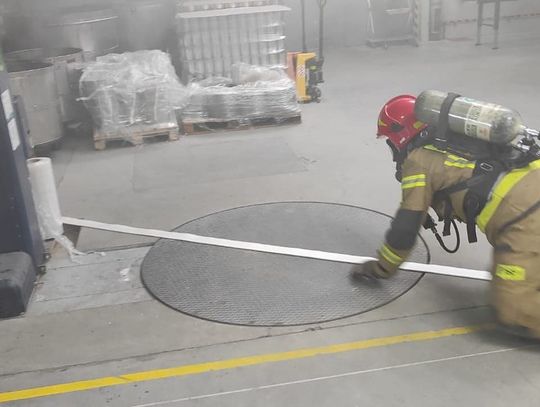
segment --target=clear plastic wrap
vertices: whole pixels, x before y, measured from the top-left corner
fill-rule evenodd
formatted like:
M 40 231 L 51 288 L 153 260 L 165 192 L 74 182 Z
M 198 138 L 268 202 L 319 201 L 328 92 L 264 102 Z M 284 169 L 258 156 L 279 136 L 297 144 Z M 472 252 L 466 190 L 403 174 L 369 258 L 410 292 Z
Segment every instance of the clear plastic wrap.
M 275 82 L 286 78 L 287 76 L 282 69 L 263 66 L 252 65 L 244 63 L 236 63 L 232 65 L 231 70 L 232 82 L 237 85 L 258 82 L 262 81 L 267 82 Z
M 195 82 L 190 85 L 190 91 L 191 95 L 190 102 L 183 112 L 184 120 L 196 122 L 211 121 L 235 121 L 244 122 L 259 119 L 269 119 L 282 120 L 300 115 L 300 108 L 297 102 L 295 83 L 288 78 L 284 72 L 263 67 L 240 64 L 234 64 L 232 71 L 236 73 L 234 83 L 240 83 L 235 86 L 228 84 L 222 80 L 222 84 L 213 80 L 207 80 L 199 82 Z
M 32 190 L 32 194 L 38 217 L 40 231 L 43 239 L 48 240 L 61 236 L 64 232 L 61 213 L 51 159 L 46 157 L 34 158 L 28 160 L 28 168 Z
M 63 221 L 60 208 L 51 158 L 43 157 L 29 159 L 27 163 L 32 191 L 32 195 L 37 212 L 39 227 L 43 240 L 51 240 L 53 239 L 67 250 L 72 260 L 76 262 L 76 256 L 85 254 L 75 249 L 73 244 L 64 234 Z
M 80 87 L 80 95 L 92 117 L 97 128 L 106 134 L 120 134 L 133 126 L 163 125 L 170 123 L 171 127 L 176 125 L 175 111 L 183 108 L 189 102 L 189 94 L 187 88 L 181 84 L 175 72 L 168 54 L 157 50 L 118 54 L 110 54 L 99 58 L 86 66 L 79 83 Z

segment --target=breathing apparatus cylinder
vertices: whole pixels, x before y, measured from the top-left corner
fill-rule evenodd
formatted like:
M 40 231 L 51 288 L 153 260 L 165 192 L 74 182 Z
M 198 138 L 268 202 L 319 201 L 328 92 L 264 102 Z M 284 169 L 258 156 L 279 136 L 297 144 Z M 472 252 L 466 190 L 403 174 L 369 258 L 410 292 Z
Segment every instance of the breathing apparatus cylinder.
M 498 144 L 509 144 L 524 132 L 525 128 L 519 113 L 513 110 L 499 105 L 476 100 L 465 97 L 458 97 L 451 106 L 448 119 L 449 129 L 456 133 Z M 432 90 L 427 90 L 420 94 L 416 100 L 415 111 L 417 119 L 429 125 L 437 126 L 442 105 L 449 93 Z

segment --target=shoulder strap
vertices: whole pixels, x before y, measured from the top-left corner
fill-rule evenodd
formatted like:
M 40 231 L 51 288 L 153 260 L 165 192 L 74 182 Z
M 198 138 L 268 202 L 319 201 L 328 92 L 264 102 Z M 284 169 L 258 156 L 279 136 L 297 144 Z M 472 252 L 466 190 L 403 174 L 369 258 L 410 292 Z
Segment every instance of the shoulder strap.
M 451 202 L 450 195 L 459 191 L 468 190 L 463 203 L 463 209 L 466 219 L 469 244 L 477 241 L 476 230 L 476 218 L 485 206 L 490 192 L 494 184 L 499 176 L 505 169 L 504 165 L 496 161 L 489 162 L 483 161 L 477 163 L 472 177 L 466 180 L 439 191 L 435 194 L 434 199 L 444 201 L 445 205 L 443 218 L 444 222 L 443 236 L 448 236 L 450 232 L 453 208 Z
M 451 232 L 450 227 L 451 228 L 453 207 L 451 202 L 450 195 L 457 192 L 469 189 L 469 191 L 472 187 L 485 181 L 487 177 L 486 175 L 477 175 L 479 176 L 474 176 L 467 180 L 463 181 L 439 191 L 434 196 L 434 200 L 444 202 L 444 210 L 443 219 L 444 223 L 443 232 L 443 236 L 449 236 Z M 471 235 L 468 228 L 469 242 L 471 242 Z M 466 209 L 465 211 L 466 217 L 469 218 Z
M 447 135 L 449 128 L 449 113 L 452 106 L 455 100 L 461 96 L 461 95 L 454 93 L 449 93 L 443 102 L 440 110 L 435 141 L 434 143 L 435 147 L 446 150 L 447 144 Z
M 434 201 L 440 200 L 444 200 L 448 196 L 454 193 L 468 189 L 473 187 L 482 183 L 486 180 L 487 174 L 483 174 L 475 175 L 469 179 L 465 180 L 436 192 L 434 195 Z
M 476 227 L 476 219 L 486 205 L 490 193 L 499 176 L 507 169 L 503 163 L 495 160 L 489 161 L 480 161 L 475 168 L 475 173 L 484 178 L 481 182 L 475 184 L 470 187 L 465 196 L 463 203 L 463 210 L 465 214 L 468 234 L 469 243 L 473 243 L 477 242 Z

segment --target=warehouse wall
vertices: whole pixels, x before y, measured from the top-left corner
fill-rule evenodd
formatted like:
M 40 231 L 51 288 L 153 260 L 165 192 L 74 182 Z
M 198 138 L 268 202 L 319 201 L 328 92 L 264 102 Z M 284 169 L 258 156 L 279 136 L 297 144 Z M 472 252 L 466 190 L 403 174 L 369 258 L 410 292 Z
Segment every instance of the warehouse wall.
M 6 50 L 10 50 L 39 47 L 43 45 L 43 29 L 39 26 L 43 25 L 48 15 L 53 14 L 59 10 L 84 6 L 96 8 L 113 8 L 132 0 L 0 0 L 0 4 L 4 5 L 3 9 L 9 12 L 8 16 L 5 20 L 5 24 L 8 37 L 4 43 Z M 175 0 L 157 0 L 169 5 L 172 9 Z
M 356 46 L 365 44 L 367 37 L 368 8 L 366 0 L 328 0 L 325 23 L 326 29 L 325 42 L 328 47 Z M 445 22 L 458 21 L 458 24 L 453 27 L 453 34 L 459 34 L 460 29 L 469 33 L 474 27 L 474 23 L 462 21 L 476 19 L 477 13 L 477 0 L 441 0 L 443 5 L 443 17 Z M 301 23 L 300 0 L 284 0 L 284 4 L 293 9 L 286 18 L 288 38 L 287 42 L 289 49 L 296 50 L 301 48 Z M 502 2 L 502 16 L 523 14 L 540 13 L 540 0 L 515 0 Z M 318 11 L 317 0 L 305 0 L 307 7 L 307 30 L 308 48 L 315 48 L 317 44 Z M 421 0 L 424 10 L 429 10 L 430 0 Z M 493 13 L 493 5 L 486 5 L 486 11 L 488 15 Z M 507 30 L 512 30 L 512 25 Z
M 61 8 L 71 7 L 75 7 L 83 5 L 101 5 L 110 6 L 112 0 L 4 0 L 5 8 L 9 13 L 4 19 L 5 28 L 7 37 L 4 42 L 4 46 L 8 50 L 41 47 L 43 31 L 39 26 L 47 15 Z
M 326 8 L 325 31 L 325 43 L 329 46 L 354 46 L 364 44 L 366 39 L 367 5 L 366 0 L 329 0 Z M 111 5 L 115 0 L 3 0 L 9 5 L 8 10 L 19 10 L 20 13 L 41 15 L 63 7 L 75 7 L 81 5 Z M 291 50 L 301 50 L 301 23 L 300 0 L 283 0 L 283 4 L 293 9 L 286 17 L 287 47 Z M 317 0 L 306 0 L 306 30 L 309 48 L 317 48 L 318 40 L 318 11 Z M 19 21 L 12 21 L 13 25 L 20 30 L 17 35 L 16 41 L 11 41 L 17 48 L 33 46 L 34 41 L 30 37 L 32 33 L 31 27 L 22 27 Z
M 446 22 L 475 18 L 477 14 L 477 2 L 469 0 L 443 0 L 444 18 Z M 540 1 L 536 0 L 513 0 L 509 1 L 503 1 L 501 11 L 503 16 L 531 13 L 540 13 Z M 491 5 L 486 5 L 485 8 L 488 13 L 492 14 L 493 6 Z
M 443 0 L 443 8 L 444 20 L 446 23 L 446 38 L 450 39 L 475 38 L 476 34 L 477 1 L 451 0 Z M 540 1 L 536 0 L 518 0 L 504 1 L 501 6 L 501 16 L 521 16 L 535 14 L 540 14 Z M 531 18 L 524 18 L 514 19 L 507 21 L 503 19 L 501 26 L 501 38 L 509 37 L 515 34 L 522 33 L 532 30 L 537 30 L 538 24 L 538 16 Z M 492 3 L 485 5 L 485 17 L 492 18 L 494 14 L 494 8 Z M 484 40 L 491 38 L 491 30 L 488 28 L 484 28 Z
M 325 44 L 328 48 L 364 45 L 367 38 L 366 32 L 368 13 L 366 0 L 328 0 L 325 12 Z M 466 32 L 468 36 L 474 27 L 474 23 L 462 21 L 476 18 L 476 1 L 454 0 L 442 0 L 445 22 L 458 22 L 449 26 L 450 36 L 459 36 L 461 32 Z M 9 10 L 18 9 L 24 14 L 33 13 L 40 15 L 62 7 L 71 7 L 79 5 L 110 5 L 118 0 L 2 0 Z M 283 0 L 284 4 L 293 10 L 286 15 L 287 46 L 289 50 L 300 50 L 302 46 L 300 0 Z M 318 12 L 317 0 L 306 0 L 306 29 L 308 48 L 315 50 L 318 46 Z M 540 13 L 540 0 L 516 0 L 514 1 L 504 1 L 502 9 L 503 15 Z M 36 39 L 31 40 L 32 27 L 25 27 L 15 20 L 10 21 L 18 29 L 16 41 L 11 41 L 16 48 L 35 46 Z M 421 0 L 426 8 L 431 0 Z M 491 5 L 487 5 L 487 9 L 491 13 Z M 505 27 L 507 31 L 513 28 Z M 176 0 L 162 0 L 174 2 Z
M 325 45 L 328 47 L 340 47 L 355 46 L 364 44 L 367 38 L 366 33 L 367 20 L 368 16 L 367 7 L 367 2 L 364 0 L 329 0 L 325 10 Z M 300 0 L 284 0 L 284 4 L 292 9 L 286 18 L 287 47 L 291 50 L 301 50 L 302 46 L 301 35 L 302 37 L 301 25 L 302 21 L 301 16 Z M 316 49 L 318 45 L 319 10 L 317 4 L 317 0 L 305 0 L 306 6 L 306 36 L 309 49 Z

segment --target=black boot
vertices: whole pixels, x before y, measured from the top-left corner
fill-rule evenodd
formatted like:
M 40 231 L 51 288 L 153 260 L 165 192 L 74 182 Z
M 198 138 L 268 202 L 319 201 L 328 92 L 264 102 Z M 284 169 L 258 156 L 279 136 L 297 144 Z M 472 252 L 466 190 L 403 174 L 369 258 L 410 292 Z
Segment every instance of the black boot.
M 530 329 L 522 326 L 514 325 L 510 325 L 499 322 L 497 322 L 497 329 L 500 331 L 510 335 L 515 336 L 526 339 L 539 341 L 540 338 L 533 334 Z

